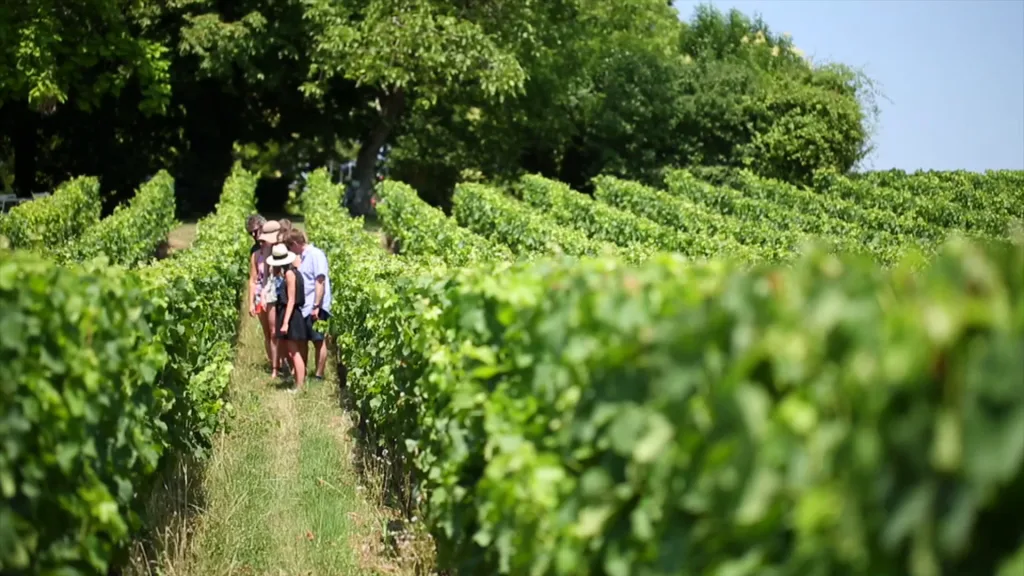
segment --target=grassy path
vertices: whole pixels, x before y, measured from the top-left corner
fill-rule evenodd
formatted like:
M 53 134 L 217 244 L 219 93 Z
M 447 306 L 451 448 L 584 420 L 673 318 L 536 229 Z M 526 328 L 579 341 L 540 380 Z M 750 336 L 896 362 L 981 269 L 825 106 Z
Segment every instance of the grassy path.
M 203 482 L 205 503 L 196 523 L 186 565 L 175 567 L 173 573 L 200 576 L 239 575 L 353 575 L 402 572 L 397 561 L 384 558 L 381 532 L 388 515 L 369 504 L 357 482 L 352 455 L 354 444 L 348 433 L 350 425 L 338 403 L 337 370 L 330 364 L 326 381 L 307 381 L 307 393 L 295 395 L 286 392 L 287 385 L 269 379 L 259 323 L 244 317 L 230 392 L 236 415 L 227 431 L 218 437 Z

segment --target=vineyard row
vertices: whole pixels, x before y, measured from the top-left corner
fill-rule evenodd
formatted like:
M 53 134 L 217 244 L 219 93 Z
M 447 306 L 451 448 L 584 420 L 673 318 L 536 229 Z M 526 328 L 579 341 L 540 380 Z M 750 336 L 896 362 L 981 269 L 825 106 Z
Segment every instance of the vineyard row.
M 612 220 L 602 203 L 574 197 L 566 201 L 589 204 L 582 215 L 560 210 L 558 185 L 532 178 L 518 184 L 521 201 L 479 184 L 459 186 L 452 220 L 424 204 L 404 185 L 389 182 L 380 189 L 379 210 L 385 231 L 402 239 L 402 255 L 391 256 L 340 208 L 341 190 L 318 171 L 303 196 L 310 236 L 327 254 L 343 294 L 330 328 L 348 371 L 348 385 L 380 448 L 413 474 L 444 567 L 470 574 L 741 574 L 854 573 L 919 575 L 973 573 L 1009 575 L 1024 567 L 1023 523 L 1012 511 L 1024 504 L 1024 369 L 1018 356 L 1024 333 L 1024 247 L 1013 243 L 946 242 L 926 266 L 914 258 L 882 268 L 868 257 L 831 255 L 820 249 L 794 258 L 783 267 L 721 259 L 704 262 L 651 250 L 637 267 L 603 243 L 675 242 L 707 250 L 649 225 L 634 233 Z M 514 239 L 502 219 L 522 223 L 526 236 Z M 523 260 L 513 263 L 505 253 L 505 242 Z M 547 250 L 584 256 L 542 256 Z
M 104 574 L 140 527 L 146 499 L 171 456 L 203 458 L 221 421 L 237 329 L 239 297 L 247 274 L 245 262 L 251 242 L 241 224 L 254 208 L 255 176 L 236 167 L 227 181 L 215 213 L 200 221 L 194 245 L 163 260 L 152 262 L 152 249 L 166 237 L 174 215 L 173 181 L 163 172 L 144 184 L 130 204 L 99 221 L 98 183 L 92 178 L 73 179 L 50 197 L 21 205 L 3 219 L 3 232 L 19 250 L 0 250 L 0 326 L 4 335 L 0 348 L 0 490 L 5 498 L 0 506 L 0 573 Z

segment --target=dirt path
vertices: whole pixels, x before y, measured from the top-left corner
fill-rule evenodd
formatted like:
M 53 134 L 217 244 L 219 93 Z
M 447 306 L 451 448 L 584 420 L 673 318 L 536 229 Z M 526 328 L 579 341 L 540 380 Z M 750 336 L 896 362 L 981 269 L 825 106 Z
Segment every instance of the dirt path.
M 183 223 L 171 231 L 168 237 L 168 244 L 171 251 L 176 251 L 186 249 L 190 246 L 196 235 L 197 227 L 193 221 L 188 223 Z
M 199 576 L 239 575 L 346 575 L 407 573 L 399 559 L 386 557 L 382 534 L 390 514 L 369 503 L 353 465 L 353 447 L 348 419 L 339 407 L 336 370 L 332 358 L 325 381 L 309 380 L 305 394 L 289 394 L 290 382 L 272 381 L 267 373 L 261 330 L 257 321 L 244 318 L 230 391 L 235 414 L 228 430 L 216 439 L 212 459 L 207 465 L 203 486 L 205 502 L 195 524 L 184 566 L 173 567 L 168 573 Z

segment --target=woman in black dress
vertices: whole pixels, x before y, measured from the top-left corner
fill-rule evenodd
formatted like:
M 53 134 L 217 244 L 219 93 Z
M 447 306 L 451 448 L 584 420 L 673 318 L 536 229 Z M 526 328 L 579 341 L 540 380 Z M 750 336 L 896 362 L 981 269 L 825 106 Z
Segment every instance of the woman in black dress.
M 277 332 L 279 340 L 284 345 L 295 376 L 296 385 L 295 392 L 303 389 L 306 371 L 305 366 L 305 359 L 300 352 L 302 342 L 306 340 L 306 327 L 301 311 L 304 301 L 304 290 L 302 277 L 295 266 L 297 255 L 288 251 L 284 244 L 275 244 L 271 256 L 266 262 L 275 269 L 275 273 L 283 277 L 276 304 L 277 312 Z

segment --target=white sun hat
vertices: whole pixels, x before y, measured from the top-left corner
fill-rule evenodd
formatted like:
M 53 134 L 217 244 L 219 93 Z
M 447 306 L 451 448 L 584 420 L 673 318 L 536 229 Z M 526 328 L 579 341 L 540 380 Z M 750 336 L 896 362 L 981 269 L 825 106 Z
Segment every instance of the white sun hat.
M 294 262 L 297 257 L 295 253 L 289 251 L 283 243 L 273 245 L 271 256 L 266 260 L 269 265 L 274 266 L 285 266 Z

